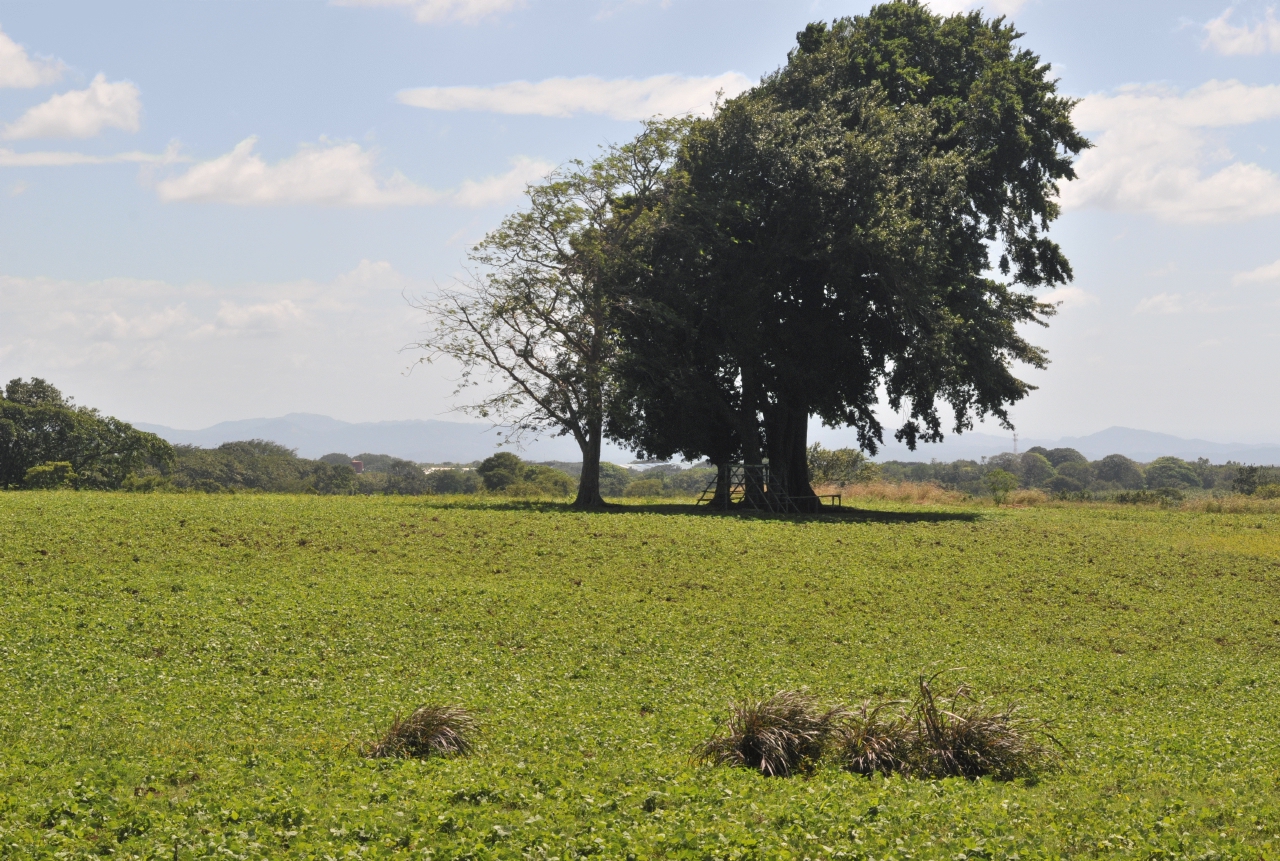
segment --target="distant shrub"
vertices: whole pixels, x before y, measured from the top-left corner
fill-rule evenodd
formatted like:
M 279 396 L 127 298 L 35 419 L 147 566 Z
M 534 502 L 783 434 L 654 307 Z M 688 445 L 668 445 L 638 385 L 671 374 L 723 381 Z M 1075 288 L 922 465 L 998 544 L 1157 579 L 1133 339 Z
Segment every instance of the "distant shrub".
M 1145 483 L 1145 478 L 1139 464 L 1125 456 L 1117 454 L 1113 454 L 1105 457 L 1092 465 L 1097 480 L 1114 484 L 1124 489 L 1133 490 L 1141 489 Z
M 602 461 L 599 472 L 600 490 L 601 495 L 615 497 L 624 495 L 634 478 L 634 473 L 627 468 Z
M 996 469 L 987 474 L 984 481 L 990 491 L 997 504 L 1004 504 L 1009 494 L 1018 487 L 1019 483 L 1018 477 L 1003 469 Z
M 1258 486 L 1253 495 L 1261 499 L 1280 499 L 1280 483 L 1269 483 Z
M 517 456 L 510 452 L 498 452 L 483 461 L 476 470 L 483 481 L 485 488 L 491 491 L 501 491 L 518 482 L 523 481 L 526 464 Z
M 827 450 L 815 442 L 807 451 L 807 462 L 811 483 L 815 485 L 825 485 L 844 486 L 856 483 L 866 483 L 877 479 L 880 473 L 879 466 L 868 461 L 863 452 L 855 449 L 846 449 Z
M 1147 487 L 1152 490 L 1201 488 L 1203 484 L 1194 467 L 1185 461 L 1175 457 L 1160 457 L 1147 466 L 1145 475 Z
M 77 477 L 72 464 L 68 462 L 48 462 L 29 468 L 25 473 L 23 481 L 23 487 L 31 489 L 51 489 L 70 488 L 74 487 Z
M 474 470 L 452 469 L 438 469 L 426 475 L 426 483 L 432 493 L 446 495 L 476 494 L 484 486 L 480 477 Z
M 1153 490 L 1125 491 L 1112 496 L 1113 501 L 1122 504 L 1161 504 L 1166 505 L 1181 502 L 1185 499 L 1185 495 L 1180 489 L 1167 487 Z
M 695 753 L 699 760 L 714 764 L 730 765 L 754 769 L 767 776 L 786 776 L 810 766 L 820 758 L 839 710 L 823 709 L 811 695 L 803 691 L 781 691 L 766 699 L 739 703 L 733 706 L 724 732 L 699 746 Z
M 664 482 L 660 479 L 642 479 L 631 482 L 626 488 L 624 496 L 631 497 L 656 497 L 664 495 Z
M 365 755 L 373 757 L 423 758 L 434 756 L 466 755 L 474 747 L 472 738 L 478 730 L 478 722 L 467 709 L 457 706 L 422 706 L 406 718 L 394 717 L 391 725 L 382 738 L 365 749 Z
M 1245 495 L 1252 495 L 1259 489 L 1262 469 L 1257 466 L 1239 466 L 1232 482 L 1232 488 L 1237 493 Z
M 576 486 L 574 479 L 558 469 L 542 465 L 526 463 L 510 452 L 500 452 L 483 461 L 476 471 L 488 490 L 512 496 L 541 496 L 564 497 L 572 494 Z

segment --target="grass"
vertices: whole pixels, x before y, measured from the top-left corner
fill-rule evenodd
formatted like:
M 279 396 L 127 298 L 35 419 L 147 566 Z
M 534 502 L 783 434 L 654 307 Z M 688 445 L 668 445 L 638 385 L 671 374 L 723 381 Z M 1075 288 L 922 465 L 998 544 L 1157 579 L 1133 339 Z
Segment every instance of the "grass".
M 839 716 L 839 709 L 822 708 L 813 696 L 803 691 L 781 691 L 763 700 L 742 702 L 732 706 L 725 730 L 697 748 L 696 755 L 700 761 L 718 765 L 731 765 L 753 769 L 766 776 L 788 776 L 811 767 L 822 757 L 835 721 Z
M 1267 509 L 1228 511 L 1053 503 L 1029 508 L 871 500 L 837 518 L 709 516 L 678 507 L 634 505 L 606 514 L 574 514 L 560 504 L 417 499 L 30 493 L 0 495 L 0 856 L 6 858 L 810 858 L 1272 858 L 1280 856 L 1280 733 L 1275 698 L 1280 678 L 1280 513 Z M 978 698 L 1022 704 L 1026 715 L 1051 720 L 1069 755 L 1037 778 L 1006 781 L 851 774 L 832 761 L 790 778 L 690 763 L 689 751 L 723 725 L 725 706 L 768 691 L 808 689 L 837 702 L 913 700 L 920 672 L 958 665 Z M 485 727 L 468 757 L 368 758 L 350 741 L 380 738 L 391 715 L 413 703 L 463 703 Z
M 470 712 L 461 706 L 441 706 L 423 705 L 406 717 L 394 716 L 389 728 L 379 740 L 365 748 L 365 755 L 372 757 L 426 758 L 432 756 L 461 756 L 470 753 L 474 746 L 472 740 L 479 728 L 478 722 Z

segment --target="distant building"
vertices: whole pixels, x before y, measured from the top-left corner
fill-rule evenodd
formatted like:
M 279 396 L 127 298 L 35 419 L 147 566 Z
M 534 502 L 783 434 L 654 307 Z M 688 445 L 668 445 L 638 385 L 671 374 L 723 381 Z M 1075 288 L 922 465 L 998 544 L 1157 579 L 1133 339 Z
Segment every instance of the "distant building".
M 364 463 L 360 460 L 351 460 L 351 466 L 356 474 L 362 474 L 364 470 Z

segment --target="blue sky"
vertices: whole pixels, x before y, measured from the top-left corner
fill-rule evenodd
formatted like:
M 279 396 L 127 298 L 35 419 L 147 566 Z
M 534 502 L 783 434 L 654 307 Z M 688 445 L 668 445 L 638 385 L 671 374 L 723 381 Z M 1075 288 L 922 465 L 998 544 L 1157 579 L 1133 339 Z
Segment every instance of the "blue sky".
M 352 421 L 452 417 L 448 369 L 423 368 L 404 374 L 414 355 L 399 350 L 424 332 L 424 320 L 407 302 L 460 274 L 468 248 L 518 203 L 521 186 L 550 167 L 633 135 L 642 115 L 704 110 L 718 88 L 733 92 L 777 67 L 806 22 L 866 11 L 867 2 L 757 0 L 240 0 L 83 2 L 0 0 L 0 377 L 43 375 L 84 402 L 127 419 L 191 428 L 246 417 L 313 411 Z M 1275 368 L 1280 364 L 1280 19 L 1265 3 L 999 0 L 985 10 L 1010 15 L 1080 105 L 1076 118 L 1098 146 L 1079 162 L 1081 179 L 1064 189 L 1065 214 L 1053 231 L 1075 265 L 1076 281 L 1053 296 L 1064 304 L 1050 329 L 1033 333 L 1054 359 L 1049 371 L 1027 373 L 1041 389 L 1013 412 L 1024 437 L 1077 436 L 1115 425 L 1241 441 L 1280 440 Z M 949 12 L 981 4 L 937 0 L 934 9 Z

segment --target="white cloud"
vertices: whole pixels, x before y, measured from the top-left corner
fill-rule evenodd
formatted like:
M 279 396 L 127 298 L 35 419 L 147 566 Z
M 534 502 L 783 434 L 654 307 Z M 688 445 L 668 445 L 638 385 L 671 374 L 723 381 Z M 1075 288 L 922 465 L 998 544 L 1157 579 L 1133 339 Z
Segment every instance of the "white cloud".
M 264 333 L 279 332 L 304 319 L 305 313 L 293 300 L 287 298 L 268 303 L 240 304 L 232 302 L 223 302 L 216 316 L 214 328 L 223 332 L 244 333 Z
M 1252 25 L 1234 25 L 1229 20 L 1235 8 L 1228 8 L 1222 15 L 1204 25 L 1206 36 L 1205 46 L 1222 55 L 1256 55 L 1268 53 L 1280 53 L 1280 21 L 1276 17 L 1274 8 L 1268 9 L 1264 19 Z
M 423 318 L 404 298 L 427 293 L 432 284 L 400 275 L 389 262 L 368 260 L 331 279 L 236 283 L 176 283 L 126 278 L 82 281 L 0 276 L 0 358 L 9 377 L 44 376 L 81 402 L 130 421 L 155 421 L 173 426 L 200 427 L 225 419 L 296 412 L 326 413 L 353 420 L 428 417 L 443 407 L 453 386 L 451 369 L 405 375 L 412 358 L 399 349 L 421 338 Z M 196 392 L 198 396 L 174 399 L 172 392 Z
M 175 141 L 163 153 L 153 154 L 135 151 L 101 156 L 74 152 L 58 151 L 16 152 L 10 149 L 0 148 L 0 167 L 46 167 L 111 164 L 117 163 L 170 164 L 190 161 L 191 159 L 180 154 L 179 145 Z
M 1058 305 L 1064 310 L 1093 305 L 1099 302 L 1098 297 L 1078 287 L 1072 286 L 1063 286 L 1053 290 L 1041 297 L 1041 301 Z
M 31 88 L 56 82 L 61 77 L 63 70 L 62 64 L 51 60 L 32 60 L 22 46 L 16 43 L 0 29 L 0 88 Z
M 1233 284 L 1238 285 L 1254 283 L 1264 283 L 1280 281 L 1280 259 L 1275 262 L 1262 266 L 1250 271 L 1237 274 L 1233 278 Z
M 139 89 L 130 82 L 108 82 L 103 74 L 98 74 L 86 90 L 72 91 L 54 96 L 47 101 L 30 109 L 15 122 L 6 126 L 2 136 L 6 139 L 59 138 L 86 138 L 95 136 L 105 129 L 114 128 L 136 133 L 140 126 L 141 104 Z
M 458 22 L 472 24 L 487 18 L 494 17 L 524 6 L 524 0 L 331 0 L 331 5 L 355 7 L 401 7 L 409 9 L 418 23 Z
M 478 208 L 496 204 L 513 199 L 522 194 L 526 186 L 546 176 L 555 167 L 549 163 L 524 157 L 514 158 L 512 169 L 506 173 L 489 177 L 479 181 L 465 180 L 458 190 L 451 195 L 452 202 L 459 206 L 470 208 Z
M 1144 212 L 1169 221 L 1192 223 L 1241 221 L 1280 213 L 1280 176 L 1256 164 L 1239 161 L 1210 138 L 1212 130 L 1246 125 L 1280 116 L 1280 85 L 1251 86 L 1235 81 L 1211 81 L 1187 93 L 1156 86 L 1130 86 L 1114 93 L 1088 96 L 1076 109 L 1074 119 L 1083 132 L 1098 132 L 1095 148 L 1086 152 L 1077 162 L 1078 180 L 1065 186 L 1062 200 L 1068 208 L 1096 207 L 1114 210 Z
M 739 73 L 727 73 L 716 77 L 691 77 L 664 75 L 647 78 L 605 80 L 597 77 L 553 78 L 538 82 L 518 81 L 486 87 L 428 87 L 401 91 L 396 98 L 403 104 L 435 110 L 486 111 L 505 114 L 568 117 L 578 114 L 600 114 L 619 120 L 638 120 L 658 115 L 671 116 L 693 113 L 708 114 L 720 90 L 727 97 L 733 97 L 748 89 L 752 83 Z
M 295 155 L 270 165 L 253 151 L 258 138 L 250 137 L 238 144 L 231 153 L 196 165 L 181 175 L 162 181 L 156 190 L 163 201 L 199 201 L 246 205 L 300 204 L 361 207 L 408 206 L 447 203 L 463 206 L 483 206 L 513 197 L 523 189 L 525 183 L 548 173 L 553 165 L 520 158 L 509 173 L 475 183 L 466 183 L 458 192 L 444 192 L 417 185 L 397 171 L 384 180 L 375 173 L 376 153 L 351 142 L 302 147 Z
M 1018 13 L 1028 0 L 928 0 L 927 4 L 935 14 L 948 15 L 970 11 L 976 8 L 980 8 L 985 12 L 998 15 L 1012 15 Z
M 1186 299 L 1182 294 L 1174 293 L 1160 293 L 1141 300 L 1135 309 L 1135 313 L 1169 315 L 1182 313 L 1188 309 Z

